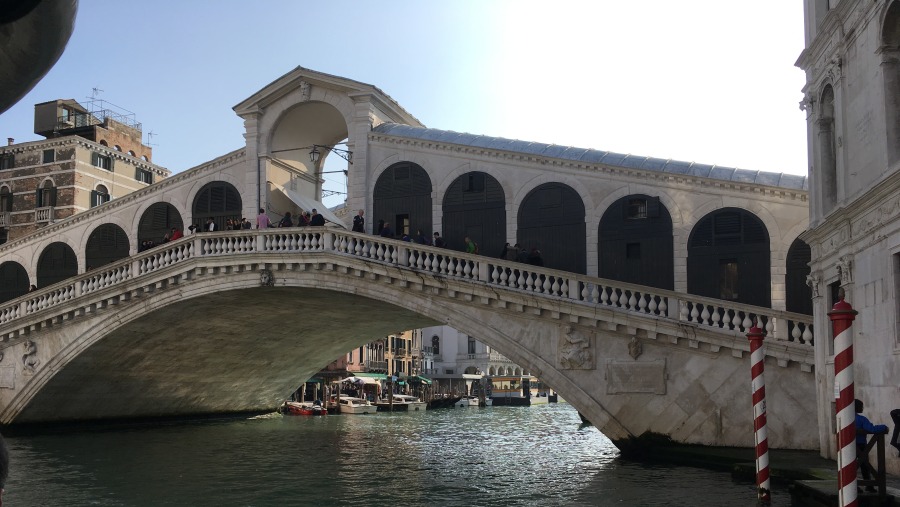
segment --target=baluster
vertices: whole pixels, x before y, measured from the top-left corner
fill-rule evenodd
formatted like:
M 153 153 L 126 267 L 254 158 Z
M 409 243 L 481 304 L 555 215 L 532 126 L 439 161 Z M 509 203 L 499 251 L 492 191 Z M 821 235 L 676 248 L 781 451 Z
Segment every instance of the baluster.
M 501 278 L 500 273 L 497 272 L 501 270 L 496 266 L 492 265 L 493 266 L 490 266 L 491 275 L 491 279 L 493 284 L 498 284 Z
M 692 304 L 692 307 L 690 312 L 691 322 L 698 322 L 699 312 L 697 308 L 698 305 L 695 303 L 696 304 Z
M 710 314 L 709 311 L 709 305 L 703 304 L 703 309 L 700 315 L 701 323 L 701 324 L 706 325 L 710 324 L 709 323 Z
M 812 325 L 804 322 L 804 330 L 802 334 L 803 343 L 812 345 L 814 336 L 811 330 Z
M 591 302 L 597 304 L 600 300 L 600 289 L 595 283 L 592 287 L 591 292 Z
M 638 310 L 643 313 L 647 313 L 646 311 L 647 303 L 646 298 L 646 294 L 641 294 L 639 295 L 638 304 Z
M 649 300 L 648 309 L 650 314 L 658 315 L 657 311 L 659 307 L 656 300 L 656 296 L 650 295 Z
M 551 293 L 554 295 L 559 295 L 559 287 L 560 289 L 559 281 L 558 277 L 553 277 L 553 282 L 550 288 Z
M 722 316 L 720 312 L 721 308 L 714 308 L 711 317 L 711 326 L 721 328 L 722 326 L 721 322 Z
M 610 305 L 610 300 L 608 291 L 608 287 L 604 286 L 601 291 L 600 296 L 600 300 L 603 305 Z
M 750 318 L 748 313 L 745 313 L 745 316 L 742 322 L 743 329 L 741 331 L 746 334 L 753 325 L 753 321 Z
M 733 317 L 731 322 L 733 331 L 734 330 L 739 330 L 742 320 L 740 317 L 738 310 L 734 310 L 734 317 Z
M 795 321 L 793 323 L 793 328 L 791 332 L 792 341 L 796 342 L 801 343 L 801 340 L 802 334 L 799 328 L 799 323 Z
M 560 295 L 568 299 L 570 297 L 569 294 L 569 280 L 567 279 L 562 279 L 562 282 L 559 287 Z
M 775 319 L 774 317 L 769 317 L 766 321 L 765 329 L 768 336 L 774 336 L 773 332 L 775 325 L 774 323 Z
M 635 309 L 637 302 L 637 300 L 633 291 L 628 291 L 630 292 L 630 296 L 628 300 L 628 309 L 633 310 Z

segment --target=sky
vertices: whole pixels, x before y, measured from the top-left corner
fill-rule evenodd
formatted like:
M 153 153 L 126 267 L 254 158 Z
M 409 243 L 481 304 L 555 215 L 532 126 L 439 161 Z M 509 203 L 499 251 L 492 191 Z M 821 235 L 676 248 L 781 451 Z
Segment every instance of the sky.
M 794 64 L 804 47 L 801 1 L 653 0 L 418 0 L 345 1 L 269 0 L 158 0 L 151 2 L 112 0 L 80 0 L 74 33 L 62 57 L 34 89 L 0 117 L 0 139 L 13 136 L 17 143 L 40 139 L 33 131 L 33 105 L 60 97 L 87 101 L 98 88 L 97 97 L 133 112 L 154 152 L 152 161 L 177 173 L 243 146 L 243 126 L 232 107 L 298 65 L 377 86 L 430 128 L 750 169 L 806 175 L 806 115 L 798 108 L 805 75 Z M 327 174 L 324 189 L 344 191 L 342 174 Z M 324 200 L 330 207 L 342 201 L 339 196 Z

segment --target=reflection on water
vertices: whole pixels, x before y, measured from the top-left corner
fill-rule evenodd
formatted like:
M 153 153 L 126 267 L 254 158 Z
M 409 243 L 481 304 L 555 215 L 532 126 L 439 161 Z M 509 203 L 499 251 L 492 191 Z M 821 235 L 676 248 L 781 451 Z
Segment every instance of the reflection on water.
M 577 412 L 565 403 L 531 407 L 497 407 L 482 409 L 445 409 L 418 414 L 382 413 L 362 416 L 286 417 L 275 415 L 246 419 L 72 432 L 60 435 L 15 436 L 8 438 L 12 462 L 5 500 L 12 506 L 180 506 L 193 505 L 262 506 L 271 505 L 322 506 L 581 506 L 610 505 L 643 506 L 754 505 L 754 485 L 733 483 L 727 474 L 684 467 L 643 466 L 617 459 L 617 450 L 592 427 L 581 427 Z M 775 496 L 775 505 L 789 505 L 785 494 Z

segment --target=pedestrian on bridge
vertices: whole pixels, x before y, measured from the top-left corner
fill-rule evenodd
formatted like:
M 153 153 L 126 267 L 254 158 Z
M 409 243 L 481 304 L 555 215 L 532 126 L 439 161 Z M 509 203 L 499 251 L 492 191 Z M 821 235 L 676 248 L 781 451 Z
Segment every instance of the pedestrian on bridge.
M 318 213 L 317 209 L 313 208 L 312 211 L 312 215 L 310 219 L 309 225 L 314 226 L 325 226 L 325 220 L 324 216 Z
M 264 209 L 260 208 L 259 210 L 259 214 L 257 218 L 257 229 L 264 229 L 269 228 L 270 222 L 268 217 Z
M 353 221 L 352 230 L 354 232 L 364 233 L 365 229 L 364 210 L 359 209 L 357 215 L 353 217 Z
M 283 217 L 279 223 L 279 227 L 283 228 L 286 227 L 293 227 L 293 221 L 291 215 L 290 211 L 286 212 L 285 213 Z

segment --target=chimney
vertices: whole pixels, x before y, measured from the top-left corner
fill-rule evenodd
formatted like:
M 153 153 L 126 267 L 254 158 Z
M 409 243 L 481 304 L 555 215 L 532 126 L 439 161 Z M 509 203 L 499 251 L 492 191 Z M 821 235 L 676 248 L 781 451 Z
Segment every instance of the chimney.
M 8 145 L 11 146 L 13 145 L 15 141 L 14 138 L 10 137 L 8 139 L 7 137 L 8 143 Z

